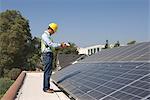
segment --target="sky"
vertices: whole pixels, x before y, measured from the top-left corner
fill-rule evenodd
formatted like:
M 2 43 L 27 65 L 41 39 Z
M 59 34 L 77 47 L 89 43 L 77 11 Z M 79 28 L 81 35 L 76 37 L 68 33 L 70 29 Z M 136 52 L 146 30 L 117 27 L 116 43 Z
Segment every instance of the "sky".
M 77 46 L 82 47 L 101 44 L 105 44 L 105 41 L 108 40 L 110 44 L 114 44 L 117 40 L 118 41 L 122 44 L 126 44 L 130 41 L 135 40 L 138 42 L 141 42 L 150 41 L 150 0 L 0 0 L 0 12 L 2 12 L 8 9 L 11 9 L 20 11 L 23 16 L 30 21 L 29 22 L 29 23 L 31 31 L 33 37 L 35 36 L 40 37 L 47 28 L 49 23 L 54 22 L 58 24 L 59 26 L 57 33 L 53 35 L 54 41 L 59 43 L 62 42 L 71 42 L 76 44 Z

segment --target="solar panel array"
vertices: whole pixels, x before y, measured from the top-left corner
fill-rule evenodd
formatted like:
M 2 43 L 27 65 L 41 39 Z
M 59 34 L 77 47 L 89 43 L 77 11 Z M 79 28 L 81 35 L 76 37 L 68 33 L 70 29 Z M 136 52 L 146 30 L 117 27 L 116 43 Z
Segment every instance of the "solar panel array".
M 83 62 L 102 62 L 115 61 L 119 62 L 117 61 L 134 61 L 132 62 L 137 61 L 148 61 L 150 58 L 150 42 L 144 42 L 146 43 L 133 44 L 135 45 L 127 46 L 123 46 L 118 48 L 108 49 L 105 50 L 105 49 L 100 52 L 97 54 L 95 54 L 82 61 Z
M 86 58 L 77 64 L 71 65 L 55 73 L 52 77 L 55 83 L 59 85 L 61 87 L 71 96 L 75 99 L 78 100 L 150 100 L 150 55 L 149 57 L 150 51 L 150 42 L 144 42 L 146 43 L 142 43 L 134 45 L 117 48 L 106 50 Z

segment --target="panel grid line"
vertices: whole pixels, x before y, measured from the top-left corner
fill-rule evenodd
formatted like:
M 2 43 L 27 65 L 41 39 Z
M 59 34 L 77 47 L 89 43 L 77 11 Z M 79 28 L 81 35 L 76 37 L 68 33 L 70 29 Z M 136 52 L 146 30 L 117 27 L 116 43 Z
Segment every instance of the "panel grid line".
M 119 54 L 118 52 L 115 54 L 110 55 L 115 57 L 113 57 L 114 60 L 116 58 L 121 56 L 122 55 L 137 49 L 138 48 L 143 46 L 143 44 L 138 44 L 140 45 L 136 45 L 133 49 L 132 46 L 128 47 L 127 46 L 127 51 L 125 49 L 124 50 L 125 51 L 127 52 L 122 52 L 124 51 L 122 50 L 123 51 L 120 50 Z M 107 60 L 108 58 L 110 61 L 112 58 L 110 57 L 106 57 Z M 115 56 L 115 55 L 119 55 L 120 56 Z M 109 58 L 110 58 L 111 58 L 110 60 Z M 131 48 L 131 49 L 130 50 L 130 48 Z M 120 55 L 120 53 L 121 53 L 121 54 Z M 105 59 L 105 58 L 104 58 L 104 59 Z
M 131 61 L 135 61 L 141 57 L 146 55 L 150 53 L 150 52 L 147 52 L 143 54 L 131 60 Z
M 120 92 L 124 92 L 124 93 L 132 95 L 136 97 L 138 97 L 140 96 L 137 96 L 133 94 L 128 93 L 123 91 Z M 108 87 L 106 87 L 103 83 L 103 85 L 99 85 L 101 86 L 115 90 L 114 88 Z M 145 89 L 143 89 L 135 86 L 130 85 L 132 86 L 129 87 L 132 87 L 143 90 Z M 98 84 L 95 82 L 90 81 L 85 79 L 83 79 L 83 80 L 91 82 L 98 85 L 100 84 Z M 115 83 L 122 85 L 126 85 L 124 84 L 118 83 L 116 82 L 112 82 Z M 84 84 L 80 83 L 79 84 L 86 86 Z M 87 86 L 85 87 L 89 88 L 91 87 Z M 93 90 L 98 91 L 96 89 Z M 150 90 L 146 89 L 145 90 L 147 90 L 148 91 Z M 93 91 L 91 90 L 87 92 Z M 105 94 L 104 92 L 103 94 Z M 99 92 L 100 92 L 100 91 L 99 90 Z M 101 93 L 102 93 L 102 92 L 101 91 Z M 86 93 L 85 92 L 85 94 L 86 94 Z M 107 94 L 106 93 L 106 95 L 107 95 Z M 140 97 L 140 98 L 141 98 L 142 97 Z
M 111 82 L 116 83 L 112 81 L 113 80 L 117 78 L 119 77 L 117 77 L 113 79 L 112 80 L 108 81 L 102 85 L 101 85 L 96 88 L 90 90 L 89 92 L 93 90 L 95 90 L 101 86 L 103 86 L 109 82 Z M 125 74 L 135 69 L 136 68 L 132 69 L 129 71 L 125 73 L 123 73 Z M 139 67 L 145 65 L 143 64 L 142 64 L 137 67 Z M 89 88 L 91 87 L 87 86 L 85 87 Z M 79 83 L 83 85 L 85 84 Z M 87 94 L 86 92 L 84 95 Z M 82 80 L 84 80 L 83 78 Z M 119 84 L 118 82 L 117 84 Z M 121 75 L 120 74 L 120 76 L 121 76 Z M 91 81 L 90 80 L 90 82 L 91 82 Z M 134 81 L 133 80 L 133 82 L 134 82 Z M 131 84 L 131 83 L 130 82 L 130 84 Z M 98 84 L 97 83 L 97 85 L 98 85 Z M 117 91 L 117 90 L 116 89 L 116 91 Z M 122 75 L 123 75 L 123 74 L 122 74 Z
M 150 94 L 144 98 L 140 99 L 142 100 L 145 100 L 150 97 Z
M 129 84 L 128 84 L 121 88 L 115 91 L 104 97 L 99 100 L 101 100 L 107 97 L 108 96 L 112 95 L 113 93 L 117 92 L 126 87 L 129 86 L 135 82 L 139 81 L 141 79 L 149 75 L 150 75 L 150 73 L 146 75 L 145 75 L 142 77 L 134 81 Z
M 133 55 L 141 51 L 149 48 L 149 46 L 146 46 L 146 47 L 136 51 L 136 52 L 131 53 L 131 54 L 126 56 L 122 58 L 119 59 L 122 60 L 126 58 L 131 56 L 132 55 Z
M 91 90 L 86 92 L 83 91 L 81 89 L 80 91 L 82 91 L 84 94 L 83 94 L 82 97 L 83 95 L 87 95 L 91 97 L 88 93 L 91 92 Z M 99 92 L 100 93 L 105 95 L 108 95 L 102 92 L 97 90 L 94 90 L 95 91 Z M 85 87 L 90 88 L 89 86 L 87 86 L 81 83 L 78 83 L 78 84 L 84 85 Z M 116 98 L 115 99 L 120 100 Z M 106 87 L 106 86 L 103 86 Z M 74 81 L 75 82 L 75 81 Z M 108 88 L 108 87 L 107 88 Z M 111 89 L 111 88 L 110 88 Z M 79 89 L 78 89 L 79 90 Z M 92 90 L 93 91 L 93 90 Z

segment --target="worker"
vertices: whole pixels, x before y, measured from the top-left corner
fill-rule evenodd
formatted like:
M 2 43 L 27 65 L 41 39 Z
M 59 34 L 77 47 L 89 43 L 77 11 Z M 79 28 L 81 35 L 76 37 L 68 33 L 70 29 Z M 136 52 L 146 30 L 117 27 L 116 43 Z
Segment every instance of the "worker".
M 53 50 L 57 47 L 62 47 L 62 48 L 66 47 L 64 43 L 58 44 L 60 43 L 54 43 L 51 37 L 51 34 L 52 36 L 55 32 L 56 33 L 58 26 L 56 23 L 51 23 L 50 25 L 49 23 L 48 29 L 42 34 L 41 43 L 42 60 L 44 67 L 44 72 L 43 87 L 43 91 L 48 93 L 52 93 L 55 91 L 52 89 L 50 89 L 50 77 L 52 73 L 52 68 L 53 54 Z

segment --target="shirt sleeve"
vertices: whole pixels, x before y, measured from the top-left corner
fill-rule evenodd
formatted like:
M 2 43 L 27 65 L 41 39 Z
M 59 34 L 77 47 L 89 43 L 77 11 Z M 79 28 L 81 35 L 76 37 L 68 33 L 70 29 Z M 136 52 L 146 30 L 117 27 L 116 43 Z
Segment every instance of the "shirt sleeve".
M 47 44 L 45 45 L 48 45 L 50 47 L 58 47 L 62 44 L 52 42 L 44 33 L 42 36 L 43 41 Z

